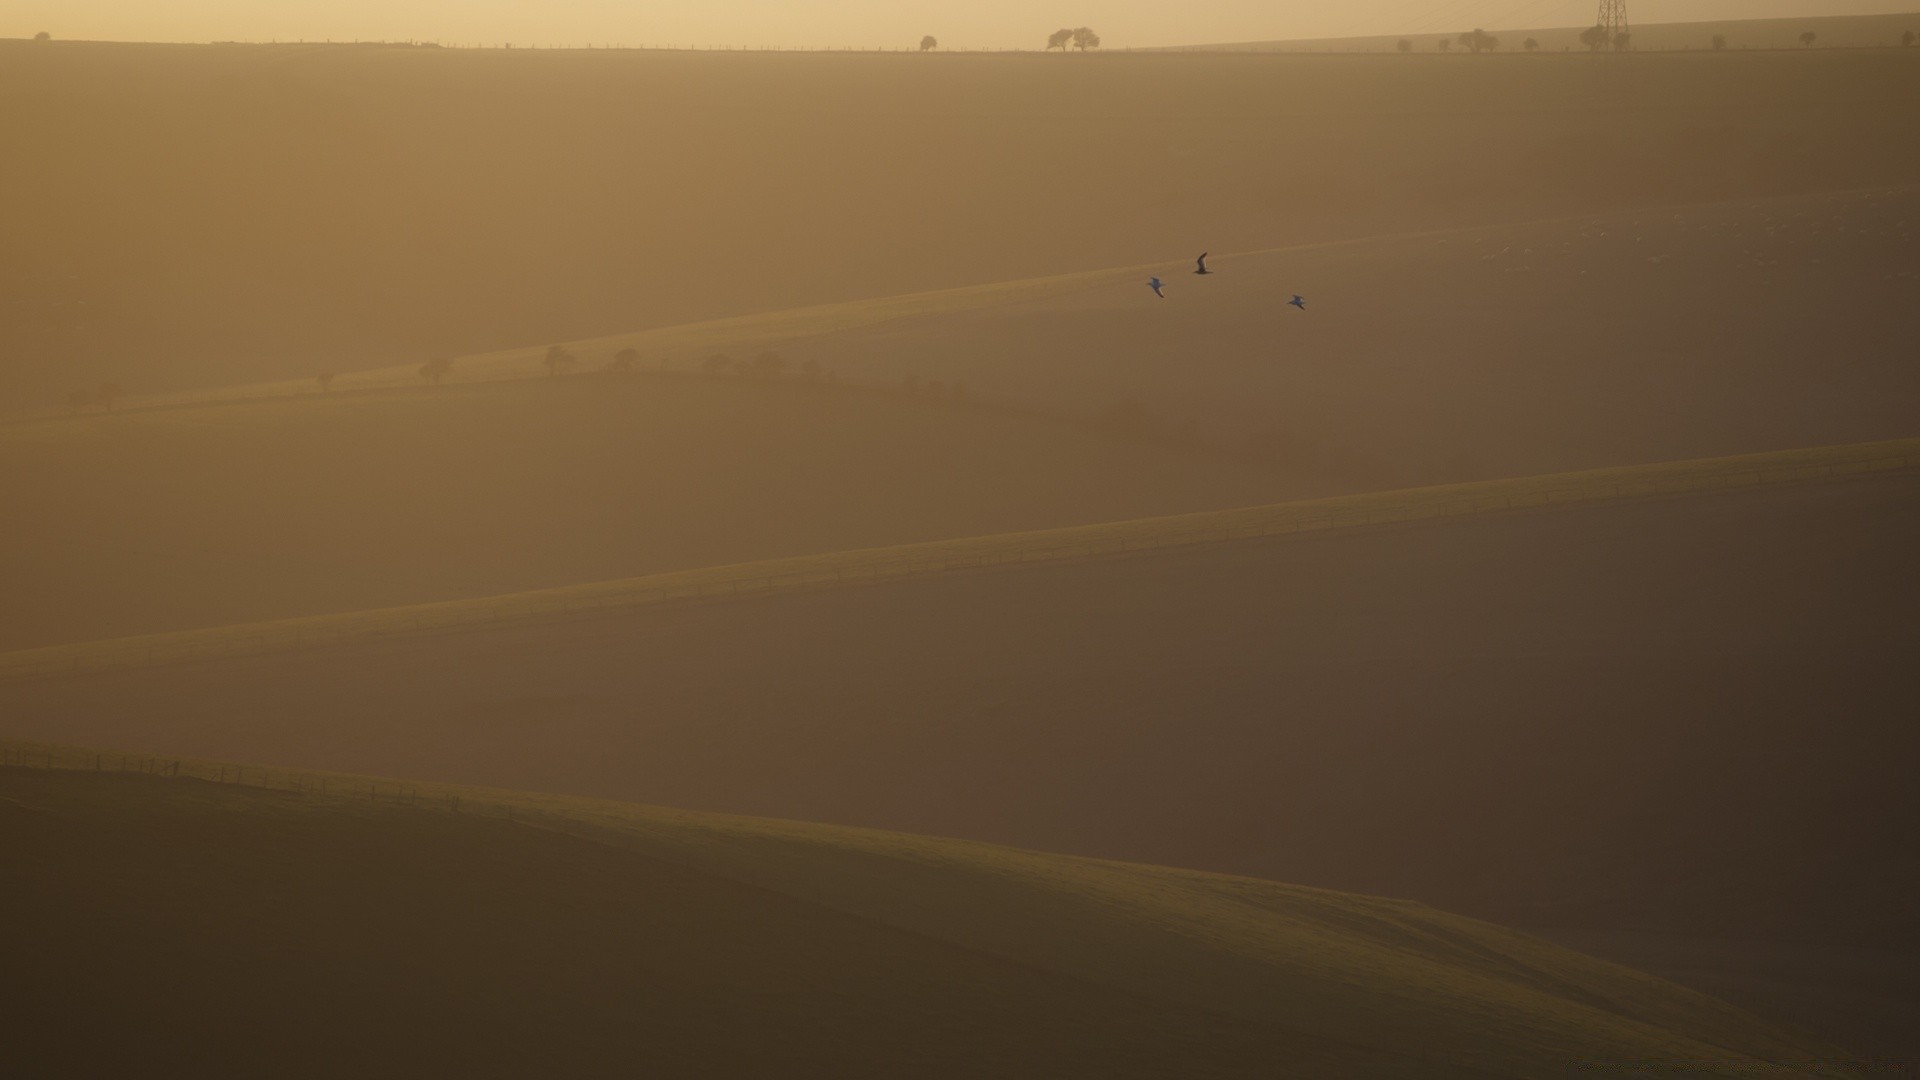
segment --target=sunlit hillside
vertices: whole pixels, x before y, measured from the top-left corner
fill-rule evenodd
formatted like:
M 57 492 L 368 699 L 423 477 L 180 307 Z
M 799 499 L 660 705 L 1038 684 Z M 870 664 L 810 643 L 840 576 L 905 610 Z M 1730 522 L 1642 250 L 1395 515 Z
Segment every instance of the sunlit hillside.
M 574 342 L 570 349 L 598 364 L 631 347 L 644 366 L 699 371 L 716 353 L 741 362 L 767 349 L 869 386 L 951 384 L 1146 433 L 1193 439 L 1348 491 L 1469 480 L 1899 437 L 1920 433 L 1920 369 L 1911 363 L 1913 332 L 1892 314 L 1920 304 L 1920 189 L 1906 189 L 1677 207 L 1238 254 L 1215 250 L 1207 278 L 1178 261 L 742 317 Z M 450 379 L 524 378 L 541 372 L 544 345 L 458 359 Z M 344 385 L 419 386 L 415 365 L 343 375 Z M 286 396 L 312 388 L 304 379 L 213 393 Z M 1168 283 L 1161 300 L 1145 284 L 1155 274 Z
M 1715 1000 L 1515 933 L 1411 904 L 1217 876 L 895 835 L 474 792 L 379 799 L 379 783 L 334 776 L 331 795 L 147 775 L 0 767 L 0 828 L 10 871 L 0 913 L 19 932 L 8 953 L 9 978 L 34 988 L 10 1012 L 9 1065 L 39 1076 L 139 1072 L 160 1044 L 174 1067 L 221 1075 L 265 1066 L 275 1075 L 723 1075 L 1165 1077 L 1271 1077 L 1275 1065 L 1343 1077 L 1533 1077 L 1615 1060 L 1700 1076 L 1846 1076 L 1832 1052 Z
M 1578 55 L 1530 65 L 1409 63 L 1399 56 L 731 54 L 450 50 L 336 46 L 145 46 L 0 41 L 0 118 L 16 168 L 0 171 L 0 303 L 0 412 L 56 407 L 74 390 L 116 382 L 129 394 L 366 368 L 826 303 L 1329 240 L 1697 202 L 1912 183 L 1920 162 L 1905 106 L 1920 94 L 1920 51 L 1676 57 L 1625 68 Z

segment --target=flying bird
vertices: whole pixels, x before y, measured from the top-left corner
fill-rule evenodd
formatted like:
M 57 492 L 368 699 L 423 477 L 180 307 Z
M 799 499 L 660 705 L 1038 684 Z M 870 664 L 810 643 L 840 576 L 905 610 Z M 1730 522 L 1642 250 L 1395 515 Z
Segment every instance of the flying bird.
M 1164 282 L 1156 276 L 1150 279 L 1149 285 L 1156 295 L 1164 299 Z
M 1209 253 L 1204 253 L 1197 259 L 1197 269 L 1193 272 L 1197 275 L 1208 275 L 1214 273 L 1206 266 L 1206 260 Z
M 1305 300 L 1302 296 L 1296 295 L 1289 301 L 1289 305 L 1300 309 L 1304 311 L 1306 306 Z

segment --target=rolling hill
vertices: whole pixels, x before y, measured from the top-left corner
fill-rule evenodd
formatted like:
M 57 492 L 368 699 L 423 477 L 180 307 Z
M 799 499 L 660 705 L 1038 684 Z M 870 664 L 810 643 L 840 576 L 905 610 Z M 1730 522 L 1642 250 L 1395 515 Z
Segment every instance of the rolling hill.
M 353 370 L 821 304 L 1238 251 L 1482 224 L 1910 183 L 1920 163 L 1906 105 L 1920 92 L 1920 57 L 1893 51 L 1652 58 L 1638 65 L 1407 62 L 1408 58 L 1145 54 L 1090 56 L 477 51 L 340 46 L 149 46 L 0 41 L 0 115 L 13 157 L 36 166 L 0 173 L 0 203 L 34 210 L 0 220 L 0 414 L 55 407 L 75 388 L 117 381 L 134 394 Z
M 1194 278 L 1187 260 L 756 315 L 569 343 L 590 364 L 632 347 L 648 367 L 696 371 L 714 353 L 743 360 L 767 349 L 869 386 L 938 381 L 1060 412 L 1198 440 L 1352 491 L 1462 481 L 1911 436 L 1920 432 L 1920 376 L 1911 363 L 1912 331 L 1890 315 L 1920 301 L 1920 188 L 1903 188 L 1769 200 L 1713 203 L 1233 254 L 1215 250 L 1213 278 Z M 538 373 L 545 345 L 461 358 L 453 377 L 480 380 Z M 413 366 L 353 373 L 343 385 L 410 387 L 421 381 Z M 235 387 L 232 396 L 286 396 L 312 385 L 307 381 Z M 1172 282 L 1163 302 L 1144 286 L 1150 273 Z M 1285 306 L 1296 292 L 1308 296 L 1304 313 Z
M 1169 550 L 1133 558 L 1005 567 L 888 584 L 636 609 L 599 619 L 338 646 L 0 685 L 0 731 L 15 736 L 611 797 L 706 809 L 881 827 L 1263 876 L 1417 899 L 1510 923 L 1779 933 L 1882 944 L 1912 934 L 1897 891 L 1916 869 L 1892 844 L 1920 814 L 1901 776 L 1915 759 L 1903 643 L 1916 580 L 1905 554 L 1917 522 L 1910 474 Z
M 556 380 L 539 373 L 545 347 L 460 357 L 442 388 L 424 387 L 416 365 L 342 373 L 326 395 L 309 378 L 155 399 L 151 407 L 50 418 L 0 427 L 0 492 L 22 524 L 0 541 L 0 566 L 18 600 L 0 632 L 0 649 L 462 598 L 753 560 L 1366 491 L 1911 436 L 1920 430 L 1920 384 L 1906 327 L 1885 315 L 1920 299 L 1920 193 L 1908 188 L 1471 229 L 1216 257 L 1211 279 L 1145 266 L 755 315 L 569 343 L 583 372 Z M 700 378 L 714 354 L 742 362 L 771 349 L 789 366 L 780 378 Z M 598 370 L 631 347 L 640 370 L 623 378 Z M 1154 271 L 1175 281 L 1163 302 L 1141 284 Z M 1280 303 L 1296 291 L 1312 293 L 1305 313 Z
M 459 598 L 768 558 L 1269 502 L 1326 482 L 1201 450 L 1023 413 L 993 403 L 866 392 L 816 381 L 591 374 L 514 382 L 121 412 L 0 426 L 0 502 L 9 507 L 9 527 L 0 538 L 0 649 Z
M 1790 486 L 1685 495 L 1176 549 L 1129 558 L 1012 566 L 877 585 L 642 608 L 600 619 L 344 645 L 0 685 L 0 733 L 23 737 L 580 794 L 941 835 L 1258 876 L 1413 900 L 1505 923 L 1574 935 L 1635 934 L 1696 952 L 1709 940 L 1889 959 L 1887 980 L 1850 986 L 1893 1020 L 1861 1037 L 1909 1052 L 1913 1013 L 1896 958 L 1920 952 L 1907 911 L 1920 874 L 1910 843 L 1920 812 L 1908 775 L 1920 758 L 1907 642 L 1920 586 L 1909 559 L 1919 500 L 1912 472 Z M 1788 991 L 1769 999 L 1789 1019 L 1821 996 L 1778 972 Z
M 1276 1068 L 1355 1077 L 1519 1077 L 1612 1066 L 1702 1076 L 1850 1076 L 1828 1052 L 1715 1000 L 1509 931 L 1408 904 L 1235 878 L 887 834 L 520 797 L 518 818 L 430 805 L 140 775 L 0 767 L 0 840 L 7 848 L 0 912 L 19 933 L 9 950 L 9 976 L 36 991 L 13 1007 L 8 1061 L 40 1077 L 152 1070 L 157 1046 L 167 1068 L 199 1075 L 606 1075 L 826 1075 L 1271 1076 Z

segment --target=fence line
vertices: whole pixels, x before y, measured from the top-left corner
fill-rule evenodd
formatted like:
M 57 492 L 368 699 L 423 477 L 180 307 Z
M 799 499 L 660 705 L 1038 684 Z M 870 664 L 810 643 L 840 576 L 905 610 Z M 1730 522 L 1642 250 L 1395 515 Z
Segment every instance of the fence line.
M 1767 454 L 1346 496 L 1226 511 L 774 560 L 501 596 L 40 648 L 0 654 L 0 682 L 381 639 L 578 620 L 662 604 L 847 586 L 1014 565 L 1042 564 L 1209 545 L 1714 490 L 1735 490 L 1920 468 L 1920 439 L 1897 442 Z

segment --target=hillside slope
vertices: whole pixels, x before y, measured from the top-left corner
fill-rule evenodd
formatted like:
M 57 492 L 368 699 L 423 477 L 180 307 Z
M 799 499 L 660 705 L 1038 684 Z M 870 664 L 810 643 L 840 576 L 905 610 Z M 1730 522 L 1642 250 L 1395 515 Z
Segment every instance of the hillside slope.
M 35 928 L 10 948 L 9 973 L 37 990 L 15 1013 L 8 1060 L 46 1077 L 150 1066 L 154 1045 L 167 1045 L 166 1066 L 197 1075 L 249 1075 L 269 1060 L 276 1075 L 571 1075 L 823 1075 L 1270 1076 L 1276 1068 L 1359 1077 L 1532 1076 L 1623 1062 L 1702 1075 L 1809 1076 L 1762 1062 L 1809 1062 L 1821 1054 L 1716 1001 L 1510 932 L 1405 904 L 1229 878 L 878 834 L 605 807 L 567 828 L 431 809 L 154 777 L 0 768 L 0 836 L 8 851 L 0 908 L 10 926 Z
M 312 375 L 844 300 L 1315 241 L 1669 204 L 1911 183 L 1920 163 L 1908 102 L 1920 95 L 1920 57 L 1893 52 L 1667 57 L 1625 69 L 1568 56 L 1553 64 L 1408 62 L 1406 57 L 903 55 L 404 49 L 346 46 L 160 46 L 0 41 L 0 121 L 23 168 L 0 173 L 0 204 L 34 209 L 0 220 L 0 414 L 59 404 L 73 388 L 117 380 L 132 393 Z
M 1300 494 L 1314 479 L 1161 442 L 1123 437 L 984 404 L 878 394 L 802 381 L 590 374 L 497 384 L 358 393 L 64 418 L 0 427 L 0 499 L 10 523 L 0 538 L 0 649 L 475 596 L 757 559 L 1254 504 Z
M 716 352 L 741 360 L 768 349 L 869 385 L 939 381 L 1125 427 L 1190 436 L 1355 490 L 1514 476 L 1920 435 L 1920 374 L 1911 362 L 1911 330 L 1893 314 L 1920 304 L 1920 188 L 1905 188 L 1780 199 L 1712 203 L 1249 252 L 1214 243 L 1211 278 L 1191 275 L 1198 248 L 1166 252 L 1166 262 L 696 323 L 575 342 L 574 351 L 599 363 L 630 346 L 650 365 L 691 371 Z M 461 358 L 455 378 L 523 377 L 539 371 L 544 345 Z M 350 385 L 418 385 L 414 366 L 353 373 Z M 291 394 L 309 384 L 239 387 L 237 394 Z M 1169 282 L 1165 301 L 1145 287 L 1150 274 Z M 1295 293 L 1307 298 L 1304 312 L 1286 305 Z
M 886 585 L 642 610 L 598 620 L 351 645 L 0 686 L 0 732 L 26 737 L 635 799 L 698 808 L 867 825 L 1234 872 L 1415 899 L 1512 924 L 1725 934 L 1916 949 L 1906 901 L 1920 880 L 1909 837 L 1920 819 L 1908 773 L 1920 760 L 1907 644 L 1920 585 L 1909 558 L 1920 502 L 1914 474 L 1193 548 L 1127 559 L 1006 568 Z

